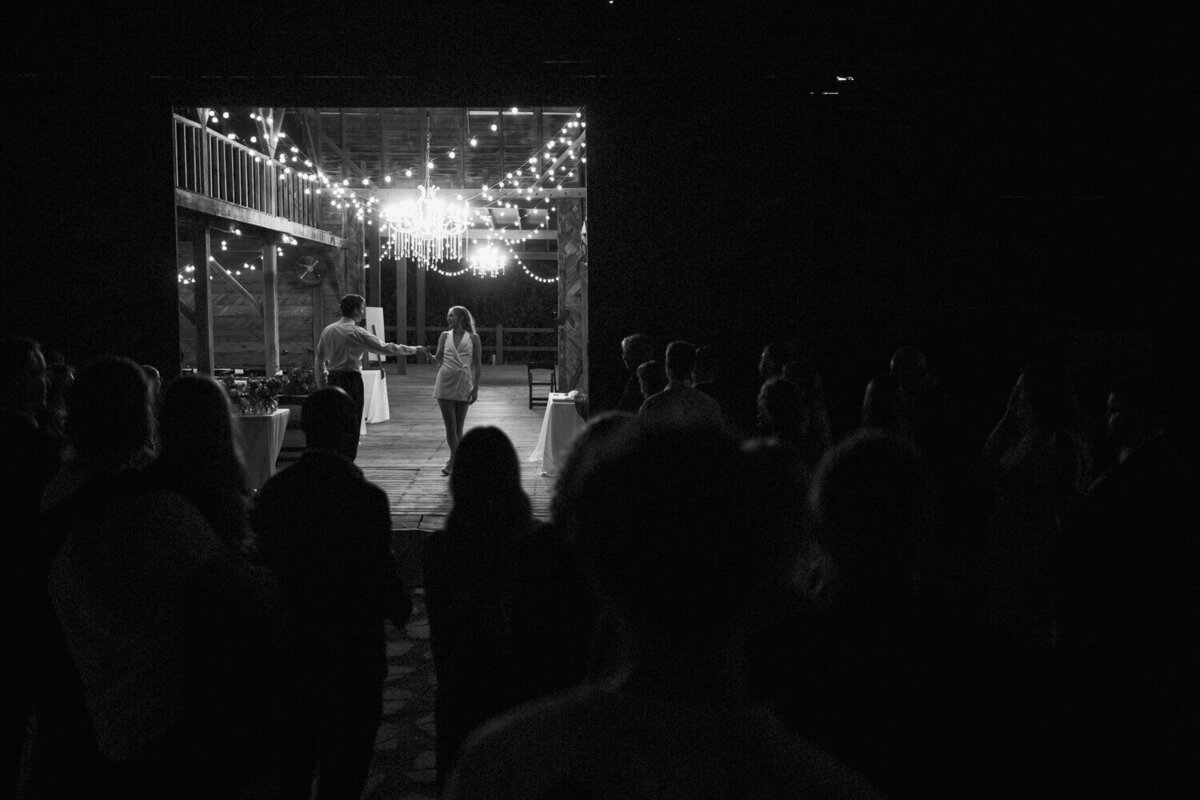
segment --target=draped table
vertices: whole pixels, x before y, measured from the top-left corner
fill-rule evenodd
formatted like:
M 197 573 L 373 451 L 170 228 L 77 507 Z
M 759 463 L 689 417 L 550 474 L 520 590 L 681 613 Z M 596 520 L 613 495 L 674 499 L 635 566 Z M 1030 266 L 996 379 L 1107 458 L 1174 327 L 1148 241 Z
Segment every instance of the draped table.
M 275 464 L 282 446 L 290 412 L 288 408 L 280 408 L 269 414 L 248 414 L 239 416 L 245 448 L 245 456 L 248 487 L 253 491 L 258 491 L 275 472 Z
M 362 372 L 364 387 L 364 409 L 363 418 L 360 422 L 360 435 L 367 433 L 367 423 L 378 423 L 390 420 L 389 402 L 386 383 L 383 372 L 375 369 L 367 369 Z
M 538 441 L 533 453 L 527 460 L 542 462 L 541 472 L 542 476 L 555 476 L 569 453 L 574 440 L 584 428 L 586 424 L 576 409 L 575 398 L 563 393 L 549 393 Z

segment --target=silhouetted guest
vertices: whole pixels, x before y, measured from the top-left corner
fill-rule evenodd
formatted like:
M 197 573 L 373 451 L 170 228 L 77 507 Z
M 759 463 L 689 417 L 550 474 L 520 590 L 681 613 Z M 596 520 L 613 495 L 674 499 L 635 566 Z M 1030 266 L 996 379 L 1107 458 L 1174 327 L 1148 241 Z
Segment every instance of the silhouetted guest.
M 1063 518 L 1081 492 L 1085 472 L 1082 449 L 1074 435 L 1073 394 L 1062 370 L 1047 364 L 1029 364 L 1022 371 L 1011 394 L 1005 414 L 988 439 L 983 452 L 983 469 L 995 494 L 988 526 L 986 557 L 987 610 L 989 622 L 1013 637 L 1015 643 L 1045 652 L 1053 645 L 1055 633 L 1053 555 L 1057 547 Z
M 814 464 L 833 443 L 832 425 L 822 378 L 814 357 L 805 350 L 800 350 L 793 359 L 785 364 L 780 375 L 798 385 L 808 421 L 808 456 Z
M 69 472 L 61 472 L 47 496 L 56 498 L 45 517 L 48 534 L 63 541 L 50 570 L 48 585 L 58 621 L 82 686 L 97 745 L 105 760 L 100 795 L 116 797 L 145 797 L 159 795 L 166 784 L 183 797 L 232 797 L 223 775 L 214 775 L 212 753 L 197 732 L 196 708 L 188 684 L 191 623 L 238 585 L 227 553 L 200 514 L 180 495 L 155 489 L 131 468 L 142 463 L 153 426 L 148 388 L 141 367 L 128 359 L 109 357 L 82 369 L 69 396 L 68 433 L 76 459 Z M 249 602 L 238 609 L 235 620 L 253 616 L 256 611 Z M 70 694 L 69 680 L 56 688 L 62 697 Z M 82 768 L 72 761 L 71 772 Z M 63 495 L 68 483 L 76 487 Z
M 651 360 L 638 366 L 636 371 L 641 393 L 645 398 L 651 396 L 666 388 L 668 380 L 664 366 L 661 361 Z
M 248 517 L 249 503 L 240 431 L 225 388 L 212 377 L 197 374 L 181 376 L 170 383 L 159 399 L 158 431 L 160 443 L 160 452 L 148 475 L 165 489 L 179 493 L 195 506 L 226 545 L 238 552 L 248 552 L 251 538 Z
M 285 612 L 280 673 L 282 698 L 282 797 L 310 798 L 314 773 L 318 773 L 317 797 L 358 797 L 365 785 L 382 711 L 382 687 L 386 672 L 384 619 L 401 629 L 411 613 L 411 601 L 400 578 L 390 545 L 391 525 L 388 500 L 383 490 L 367 481 L 349 458 L 356 452 L 352 426 L 358 409 L 344 390 L 332 386 L 307 396 L 301 411 L 307 449 L 298 462 L 272 477 L 262 488 L 250 520 L 257 537 L 260 560 L 279 574 Z
M 879 430 L 863 430 L 839 442 L 823 457 L 811 489 L 813 531 L 830 560 L 824 601 L 775 634 L 776 659 L 794 664 L 791 670 L 776 668 L 775 675 L 790 675 L 790 684 L 775 679 L 776 700 L 783 715 L 800 733 L 861 771 L 892 797 L 918 797 L 986 793 L 993 778 L 977 771 L 988 755 L 980 733 L 990 720 L 975 718 L 977 685 L 987 685 L 972 658 L 977 649 L 965 632 L 954 630 L 929 606 L 923 592 L 922 560 L 929 533 L 929 500 L 917 453 L 910 443 Z
M 36 519 L 42 490 L 58 468 L 61 449 L 53 437 L 40 430 L 37 421 L 46 404 L 46 364 L 38 343 L 26 337 L 6 336 L 0 339 L 0 442 L 0 505 L 10 526 L 5 582 L 7 611 L 3 622 L 4 641 L 8 643 L 10 666 L 18 674 L 8 680 L 5 696 L 5 722 L 10 745 L 4 785 L 12 784 L 14 796 L 34 688 L 35 665 L 33 609 L 45 604 L 44 592 L 45 568 L 36 550 L 41 531 Z
M 863 428 L 883 430 L 901 438 L 912 439 L 911 426 L 907 416 L 899 380 L 894 375 L 885 374 L 874 377 L 868 384 L 864 394 L 861 423 Z
M 873 790 L 830 756 L 789 732 L 769 711 L 748 702 L 742 665 L 748 626 L 777 587 L 782 567 L 779 539 L 767 530 L 771 523 L 756 470 L 736 442 L 715 429 L 647 426 L 641 419 L 617 429 L 564 503 L 572 507 L 568 534 L 596 588 L 619 610 L 630 637 L 630 659 L 619 677 L 603 685 L 581 687 L 523 707 L 487 724 L 470 739 L 446 792 L 449 798 L 652 797 L 871 797 Z M 746 536 L 746 530 L 761 530 L 764 536 Z
M 47 384 L 45 405 L 38 417 L 39 427 L 47 434 L 53 437 L 62 449 L 66 444 L 66 396 L 75 377 L 75 368 L 65 364 L 47 365 L 46 376 Z
M 753 433 L 757 438 L 773 438 L 781 440 L 799 452 L 810 474 L 815 468 L 817 461 L 817 449 L 810 441 L 809 417 L 798 386 L 789 380 L 781 377 L 768 378 L 761 386 L 758 395 L 758 424 Z
M 1195 785 L 1200 776 L 1200 705 L 1196 684 L 1200 624 L 1194 483 L 1185 475 L 1178 454 L 1166 436 L 1167 396 L 1159 380 L 1150 376 L 1131 376 L 1116 382 L 1107 400 L 1107 431 L 1118 457 L 1088 489 L 1078 513 L 1072 516 L 1063 539 L 1061 559 L 1061 647 L 1075 771 L 1080 777 L 1082 790 L 1102 787 L 1131 796 L 1165 796 L 1172 787 Z
M 569 500 L 601 460 L 608 442 L 626 425 L 637 421 L 637 415 L 626 412 L 610 411 L 590 418 L 584 429 L 576 438 L 557 478 L 550 508 L 553 527 L 560 532 L 569 530 L 578 523 L 574 518 L 574 506 Z M 590 682 L 610 679 L 622 668 L 627 654 L 627 639 L 617 611 L 611 602 L 590 591 L 596 621 L 589 635 L 587 678 Z M 575 554 L 570 552 L 570 580 L 581 577 Z
M 796 349 L 793 342 L 786 340 L 776 340 L 765 345 L 761 354 L 758 367 L 759 377 L 761 382 L 773 377 L 783 377 L 783 367 L 794 359 Z
M 754 427 L 755 422 L 753 393 L 727 377 L 721 367 L 721 355 L 716 347 L 707 345 L 697 347 L 693 372 L 693 384 L 696 389 L 703 392 L 718 401 L 726 422 L 740 432 L 747 433 Z
M 637 332 L 625 337 L 621 343 L 622 358 L 627 374 L 624 390 L 616 409 L 636 414 L 645 398 L 638 376 L 638 369 L 640 365 L 654 359 L 654 346 L 649 336 Z
M 253 566 L 250 559 L 249 495 L 247 491 L 238 424 L 224 386 L 207 375 L 183 375 L 169 384 L 159 399 L 159 456 L 146 472 L 147 481 L 158 490 L 175 492 L 186 499 L 203 517 L 224 544 L 234 564 L 237 591 L 249 594 L 248 602 L 263 610 L 257 619 L 244 620 L 245 599 L 231 594 L 207 602 L 203 613 L 189 620 L 196 648 L 188 657 L 193 673 L 189 681 L 202 731 L 220 751 L 211 772 L 217 773 L 223 765 L 229 767 L 226 778 L 230 786 L 239 786 L 267 761 L 268 728 L 273 716 L 271 689 L 266 682 L 267 662 L 277 623 L 272 614 L 279 601 L 277 580 L 266 570 Z
M 950 400 L 943 386 L 930 372 L 925 353 L 915 346 L 907 345 L 895 350 L 890 361 L 890 374 L 898 380 L 907 418 L 918 450 L 936 473 L 944 478 L 947 472 L 962 467 L 962 446 L 956 439 L 959 433 L 957 420 L 953 418 Z
M 639 411 L 639 415 L 657 424 L 669 423 L 673 424 L 702 423 L 721 424 L 724 418 L 719 404 L 715 399 L 693 387 L 692 380 L 695 358 L 695 346 L 685 341 L 674 341 L 667 346 L 665 367 L 668 383 L 662 391 L 647 396 Z
M 586 586 L 577 578 L 573 586 L 564 578 L 571 565 L 564 543 L 551 527 L 533 519 L 530 501 L 521 486 L 519 462 L 510 440 L 500 429 L 491 426 L 472 429 L 462 439 L 451 478 L 452 507 L 444 529 L 426 540 L 423 559 L 425 593 L 430 623 L 430 642 L 438 674 L 435 707 L 438 781 L 443 783 L 454 764 L 463 741 L 480 723 L 521 703 L 579 683 L 585 673 L 593 612 L 587 605 Z

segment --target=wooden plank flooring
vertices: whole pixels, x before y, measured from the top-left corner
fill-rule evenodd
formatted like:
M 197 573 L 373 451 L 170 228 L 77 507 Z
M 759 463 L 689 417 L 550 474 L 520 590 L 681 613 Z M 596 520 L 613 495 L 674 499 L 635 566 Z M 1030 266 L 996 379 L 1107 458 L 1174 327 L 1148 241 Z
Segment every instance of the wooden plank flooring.
M 367 433 L 361 437 L 356 463 L 368 479 L 387 491 L 391 505 L 393 530 L 440 530 L 451 504 L 447 478 L 440 471 L 449 456 L 441 416 L 432 392 L 436 366 L 408 364 L 406 375 L 394 375 L 394 365 L 388 365 L 387 383 L 391 420 L 367 426 Z M 527 374 L 525 365 L 483 366 L 479 400 L 469 409 L 465 429 L 492 424 L 505 432 L 512 441 L 520 460 L 523 486 L 532 501 L 535 516 L 546 520 L 554 479 L 540 476 L 541 461 L 527 461 L 536 445 L 545 408 L 529 409 Z

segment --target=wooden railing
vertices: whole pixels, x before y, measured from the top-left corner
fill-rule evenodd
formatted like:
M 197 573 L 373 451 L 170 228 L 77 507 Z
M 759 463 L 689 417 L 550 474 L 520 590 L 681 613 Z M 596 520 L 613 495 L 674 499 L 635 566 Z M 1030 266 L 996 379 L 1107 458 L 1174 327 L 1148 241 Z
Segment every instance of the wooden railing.
M 476 326 L 483 345 L 483 360 L 488 363 L 502 364 L 506 363 L 506 358 L 515 363 L 522 363 L 542 357 L 546 354 L 556 354 L 558 349 L 557 344 L 545 345 L 519 344 L 511 340 L 506 341 L 506 337 L 513 334 L 544 334 L 549 336 L 552 342 L 558 330 L 554 328 L 530 328 L 508 327 L 501 324 L 494 327 Z M 384 326 L 388 341 L 396 341 L 396 325 Z M 406 336 L 400 340 L 405 342 L 412 341 L 417 329 L 411 325 L 406 327 Z M 426 327 L 427 335 L 440 332 L 440 328 Z M 520 357 L 515 354 L 525 354 Z M 490 359 L 494 354 L 495 360 Z
M 319 185 L 302 177 L 300 172 L 272 159 L 252 148 L 245 146 L 180 115 L 174 114 L 174 139 L 175 187 L 315 228 L 320 228 L 320 200 Z

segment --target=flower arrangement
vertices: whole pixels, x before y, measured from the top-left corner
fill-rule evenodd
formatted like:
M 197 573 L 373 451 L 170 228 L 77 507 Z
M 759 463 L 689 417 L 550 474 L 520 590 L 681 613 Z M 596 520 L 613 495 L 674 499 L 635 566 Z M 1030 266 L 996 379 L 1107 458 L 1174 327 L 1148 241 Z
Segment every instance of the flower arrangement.
M 277 378 L 254 378 L 238 381 L 228 375 L 223 381 L 233 406 L 242 414 L 269 414 L 278 408 L 278 396 L 283 383 Z
M 300 365 L 296 366 L 283 368 L 277 377 L 281 382 L 280 395 L 301 396 L 310 394 L 317 389 L 315 374 L 312 365 Z

